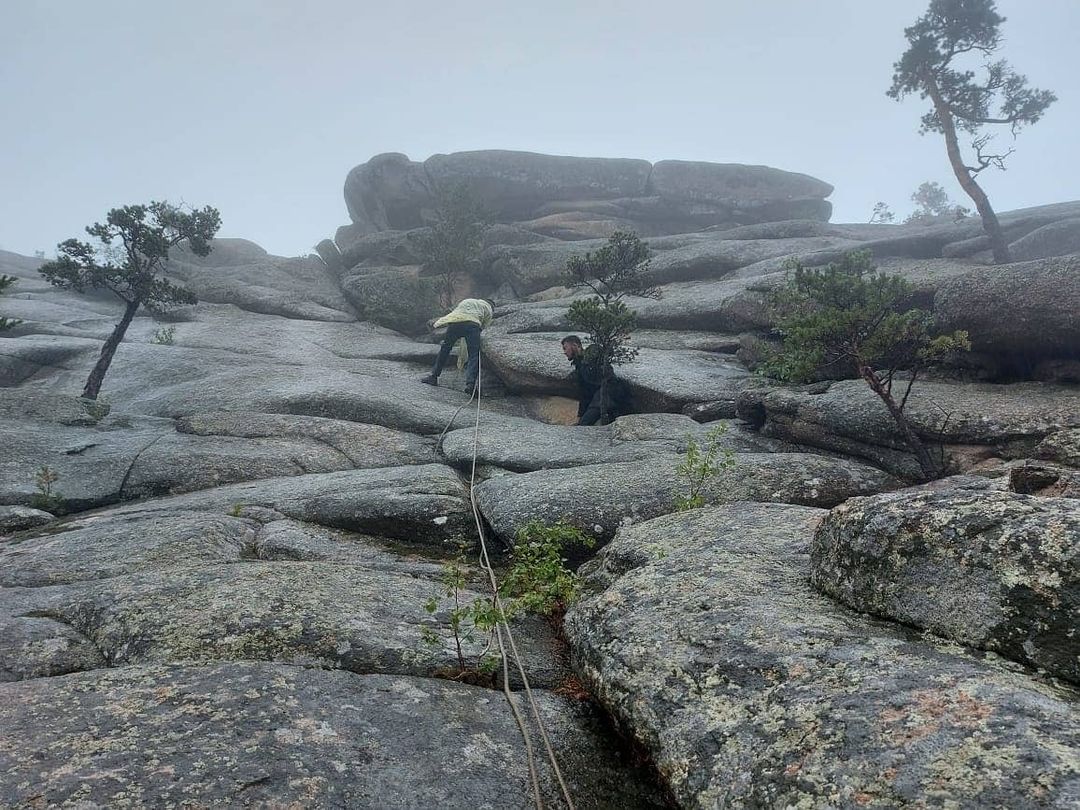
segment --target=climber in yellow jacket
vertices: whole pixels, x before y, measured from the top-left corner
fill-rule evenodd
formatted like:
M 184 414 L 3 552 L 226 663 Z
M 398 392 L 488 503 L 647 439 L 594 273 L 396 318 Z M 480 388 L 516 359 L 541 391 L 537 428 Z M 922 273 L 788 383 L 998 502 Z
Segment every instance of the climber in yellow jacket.
M 434 328 L 446 327 L 447 331 L 442 341 L 441 347 L 430 374 L 420 380 L 426 384 L 438 385 L 438 378 L 448 360 L 451 349 L 457 341 L 464 339 L 467 347 L 468 359 L 465 375 L 466 390 L 471 392 L 477 380 L 482 329 L 491 324 L 493 309 L 491 302 L 481 299 L 468 298 L 461 300 L 453 310 L 432 323 Z

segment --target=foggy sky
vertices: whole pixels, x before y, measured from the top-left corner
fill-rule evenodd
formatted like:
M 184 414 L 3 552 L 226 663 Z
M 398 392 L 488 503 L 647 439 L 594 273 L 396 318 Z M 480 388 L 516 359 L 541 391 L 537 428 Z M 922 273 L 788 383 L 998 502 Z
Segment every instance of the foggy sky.
M 420 161 L 435 153 L 491 148 L 586 156 L 700 160 L 762 164 L 811 174 L 835 185 L 833 222 L 866 221 L 876 200 L 886 200 L 898 214 L 910 210 L 909 194 L 924 179 L 942 182 L 956 201 L 971 205 L 952 178 L 940 135 L 916 134 L 924 104 L 913 98 L 900 105 L 885 97 L 895 60 L 906 47 L 902 29 L 925 11 L 927 0 L 737 0 L 594 2 L 583 0 L 449 2 L 331 0 L 186 0 L 174 3 L 110 0 L 4 0 L 0 10 L 0 248 L 27 254 L 53 248 L 116 205 L 159 199 L 219 207 L 224 221 L 221 235 L 246 237 L 279 255 L 301 255 L 348 220 L 341 189 L 348 169 L 380 152 L 398 151 Z M 1080 172 L 1074 151 L 1080 132 L 1080 0 L 999 0 L 1006 42 L 1002 54 L 1036 86 L 1054 90 L 1060 98 L 1041 123 L 1021 133 L 1006 173 L 987 170 L 984 184 L 998 210 L 1080 198 Z

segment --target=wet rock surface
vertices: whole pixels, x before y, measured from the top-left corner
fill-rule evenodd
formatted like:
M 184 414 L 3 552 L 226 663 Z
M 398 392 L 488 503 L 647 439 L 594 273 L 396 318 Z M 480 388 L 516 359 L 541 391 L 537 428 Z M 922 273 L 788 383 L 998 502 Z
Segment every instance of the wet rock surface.
M 579 466 L 564 470 L 542 470 L 525 474 L 496 476 L 475 487 L 477 500 L 496 534 L 510 542 L 520 527 L 536 517 L 547 522 L 565 519 L 602 540 L 610 538 L 621 525 L 640 522 L 675 510 L 677 497 L 687 494 L 687 485 L 680 481 L 676 469 L 683 457 L 669 452 L 640 461 Z M 704 487 L 702 495 L 707 503 L 748 500 L 787 502 L 830 507 L 856 495 L 885 491 L 900 485 L 896 480 L 867 465 L 810 454 L 767 453 L 736 453 L 734 466 L 723 470 Z

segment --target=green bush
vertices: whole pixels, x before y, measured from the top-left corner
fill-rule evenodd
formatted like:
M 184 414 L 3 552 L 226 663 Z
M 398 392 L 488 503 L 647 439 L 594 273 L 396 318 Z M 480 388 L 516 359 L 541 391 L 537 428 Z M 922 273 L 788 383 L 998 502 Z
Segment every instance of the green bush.
M 580 586 L 580 576 L 567 567 L 564 552 L 570 548 L 591 548 L 595 546 L 595 539 L 563 520 L 549 525 L 537 520 L 533 520 L 519 529 L 516 535 L 510 571 L 503 580 L 502 589 L 512 599 L 510 611 L 514 613 L 519 611 L 547 616 L 559 615 L 576 599 Z
M 175 326 L 168 326 L 157 329 L 150 340 L 150 344 L 169 345 L 173 345 L 175 336 Z
M 885 404 L 902 437 L 919 462 L 925 480 L 940 476 L 943 466 L 932 458 L 903 412 L 915 380 L 924 369 L 950 355 L 971 349 L 965 331 L 937 334 L 931 313 L 919 308 L 909 308 L 914 288 L 902 277 L 876 272 L 869 250 L 846 254 L 841 260 L 816 269 L 794 263 L 785 285 L 773 295 L 772 303 L 783 345 L 764 365 L 764 372 L 780 380 L 801 383 L 820 378 L 824 371 L 851 373 L 864 381 Z M 904 386 L 899 399 L 894 394 L 894 381 Z
M 693 437 L 688 437 L 687 449 L 683 459 L 677 468 L 677 476 L 685 484 L 686 492 L 676 497 L 676 507 L 678 511 L 685 511 L 701 507 L 705 505 L 703 492 L 708 483 L 717 477 L 722 470 L 732 467 L 735 463 L 734 453 L 730 450 L 722 449 L 720 445 L 727 430 L 726 425 L 718 425 L 706 433 L 704 445 L 699 445 Z

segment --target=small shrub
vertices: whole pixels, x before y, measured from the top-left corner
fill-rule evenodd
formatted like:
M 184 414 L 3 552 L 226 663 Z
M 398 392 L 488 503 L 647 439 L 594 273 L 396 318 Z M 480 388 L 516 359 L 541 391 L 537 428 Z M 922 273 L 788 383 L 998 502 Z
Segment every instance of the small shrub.
M 241 517 L 242 512 L 244 504 L 240 503 L 237 503 L 232 505 L 227 514 L 232 517 L 237 518 Z
M 150 340 L 150 344 L 169 345 L 174 345 L 175 330 L 175 326 L 168 326 L 157 329 Z
M 580 576 L 566 566 L 565 550 L 572 547 L 593 548 L 595 539 L 563 520 L 549 525 L 537 520 L 533 520 L 519 529 L 515 541 L 511 569 L 503 581 L 502 590 L 512 599 L 510 613 L 519 611 L 547 616 L 560 616 L 577 597 L 580 587 Z
M 435 615 L 444 602 L 449 602 L 448 631 L 441 632 L 430 625 L 422 625 L 420 631 L 422 643 L 433 653 L 442 648 L 447 639 L 453 641 L 459 670 L 452 677 L 459 680 L 470 680 L 477 675 L 490 676 L 498 666 L 500 658 L 493 654 L 494 629 L 503 617 L 492 599 L 475 598 L 470 603 L 463 599 L 466 583 L 466 571 L 461 555 L 459 558 L 444 565 L 438 593 L 425 601 L 423 607 L 428 614 Z M 468 654 L 467 649 L 471 644 L 484 644 L 478 654 Z
M 722 470 L 732 467 L 735 463 L 733 451 L 720 448 L 720 443 L 727 430 L 726 425 L 719 425 L 707 432 L 703 445 L 699 445 L 692 437 L 688 438 L 687 448 L 683 461 L 677 466 L 677 474 L 686 487 L 686 493 L 676 497 L 676 507 L 678 511 L 685 511 L 701 507 L 705 505 L 703 492 L 708 483 L 717 477 Z
M 56 513 L 62 505 L 62 498 L 58 493 L 54 493 L 52 487 L 59 479 L 59 474 L 47 466 L 42 466 L 33 477 L 38 491 L 31 499 L 31 505 L 35 508 L 50 512 Z

